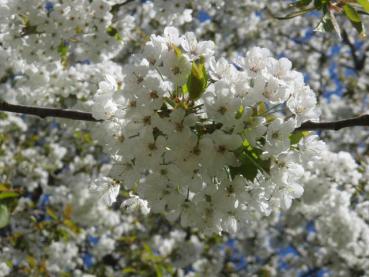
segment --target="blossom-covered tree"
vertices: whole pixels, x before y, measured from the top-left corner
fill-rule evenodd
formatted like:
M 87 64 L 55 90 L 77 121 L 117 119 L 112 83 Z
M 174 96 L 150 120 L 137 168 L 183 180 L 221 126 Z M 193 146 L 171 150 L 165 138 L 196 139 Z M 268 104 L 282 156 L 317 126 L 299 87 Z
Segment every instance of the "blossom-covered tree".
M 368 87 L 366 58 L 369 48 L 365 32 L 369 1 L 339 0 L 292 1 L 156 0 L 147 1 L 129 0 L 0 0 L 0 276 L 369 276 L 369 171 L 367 127 L 369 123 L 367 96 Z

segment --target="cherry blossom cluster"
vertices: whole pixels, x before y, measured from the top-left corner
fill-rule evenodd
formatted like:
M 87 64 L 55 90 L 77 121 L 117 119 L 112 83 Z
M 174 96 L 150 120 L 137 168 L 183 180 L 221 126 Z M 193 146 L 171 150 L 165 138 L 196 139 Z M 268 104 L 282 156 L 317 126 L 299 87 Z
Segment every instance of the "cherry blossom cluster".
M 368 178 L 361 173 L 366 169 L 356 163 L 352 156 L 347 152 L 342 151 L 335 153 L 321 147 L 321 159 L 311 164 L 304 177 L 305 191 L 300 201 L 295 203 L 286 215 L 285 221 L 295 221 L 295 225 L 299 225 L 298 221 L 303 222 L 309 221 L 314 223 L 314 231 L 310 231 L 307 244 L 301 246 L 306 256 L 312 255 L 312 260 L 319 265 L 334 263 L 330 268 L 335 274 L 348 275 L 349 271 L 347 266 L 368 272 L 369 264 L 367 260 L 369 253 L 367 246 L 369 242 L 369 227 L 367 222 L 368 214 L 368 201 L 360 198 Z M 304 239 L 298 237 L 306 231 L 303 227 L 299 230 L 293 231 L 289 240 L 294 241 Z M 320 245 L 319 252 L 313 245 Z M 339 259 L 345 263 L 338 263 Z M 291 224 L 291 229 L 296 229 Z
M 101 85 L 94 99 L 93 114 L 95 118 L 105 120 L 95 133 L 115 162 L 110 175 L 124 184 L 126 188 L 136 190 L 140 197 L 147 200 L 152 211 L 165 214 L 170 221 L 180 219 L 182 226 L 197 227 L 207 233 L 226 231 L 232 233 L 237 232 L 237 226 L 251 220 L 257 214 L 269 215 L 272 211 L 289 208 L 293 199 L 302 196 L 303 188 L 300 179 L 304 173 L 302 162 L 305 156 L 317 156 L 319 141 L 314 138 L 302 138 L 308 134 L 293 131 L 307 120 L 317 120 L 316 98 L 312 90 L 304 84 L 303 75 L 291 69 L 291 62 L 285 58 L 275 60 L 267 49 L 253 48 L 243 57 L 232 63 L 223 58 L 217 59 L 213 55 L 215 47 L 211 41 L 198 41 L 192 32 L 181 36 L 175 27 L 166 27 L 163 36 L 152 35 L 144 47 L 142 55 L 136 55 L 134 64 L 123 67 L 123 83 L 117 83 L 110 75 Z
M 63 69 L 63 65 L 59 62 L 55 62 L 51 63 L 46 66 L 26 65 L 23 63 L 15 64 L 13 68 L 19 74 L 15 77 L 13 86 L 6 89 L 0 97 L 8 101 L 14 103 L 20 103 L 28 105 L 43 106 L 51 107 L 54 106 L 70 107 L 77 106 L 76 109 L 84 109 L 84 107 L 89 105 L 88 101 L 93 97 L 93 93 L 98 89 L 98 83 L 104 79 L 102 72 L 113 75 L 118 82 L 121 75 L 120 70 L 120 66 L 110 61 L 107 61 L 96 64 L 77 64 L 71 67 Z
M 137 251 L 144 253 L 140 246 L 144 243 L 160 252 L 161 259 L 167 263 L 170 261 L 180 272 L 182 267 L 193 264 L 205 250 L 204 242 L 194 234 L 188 242 L 185 232 L 165 222 L 169 232 L 156 231 L 157 225 L 153 223 L 164 219 L 143 217 L 140 212 L 147 213 L 146 202 L 133 195 L 127 195 L 122 202 L 122 209 L 113 209 L 107 206 L 93 189 L 104 189 L 103 184 L 110 183 L 110 179 L 106 178 L 110 165 L 101 165 L 97 159 L 101 148 L 90 145 L 82 149 L 80 144 L 73 142 L 73 128 L 45 128 L 49 123 L 29 118 L 29 122 L 17 115 L 2 113 L 0 123 L 1 139 L 0 156 L 0 193 L 5 196 L 4 189 L 9 188 L 20 194 L 13 208 L 9 225 L 1 229 L 0 276 L 16 275 L 46 272 L 50 275 L 69 274 L 76 276 L 96 276 L 95 272 L 102 272 L 109 276 L 118 276 L 121 271 L 140 260 Z M 214 245 L 212 251 L 206 250 L 208 257 L 221 255 Z M 31 132 L 38 130 L 32 127 L 33 122 L 39 127 L 44 124 L 36 135 Z M 202 268 L 208 260 L 204 258 L 202 262 Z M 186 256 L 189 250 L 192 254 L 191 258 Z M 106 260 L 110 258 L 112 262 L 107 265 Z M 121 247 L 124 240 L 128 243 Z M 88 184 L 92 184 L 90 189 Z
M 4 47 L 13 49 L 14 53 L 31 62 L 43 60 L 56 60 L 61 57 L 65 59 L 69 58 L 75 60 L 91 60 L 96 61 L 113 57 L 122 46 L 116 40 L 120 40 L 118 31 L 114 25 L 113 27 L 112 2 L 103 0 L 87 1 L 74 1 L 70 0 L 64 1 L 54 0 L 56 1 L 22 0 L 7 0 L 2 2 L 0 9 L 0 13 L 2 18 L 0 22 L 0 33 Z
M 61 126 L 53 120 L 49 122 L 13 114 L 0 113 L 0 222 L 4 223 L 4 203 L 9 213 L 9 224 L 0 230 L 0 276 L 17 275 L 40 275 L 106 276 L 171 274 L 175 271 L 179 276 L 256 275 L 308 275 L 361 276 L 369 272 L 368 184 L 368 135 L 364 127 L 349 128 L 335 132 L 321 132 L 320 137 L 335 151 L 349 150 L 361 166 L 346 152 L 331 153 L 314 136 L 285 130 L 285 150 L 275 151 L 266 145 L 273 139 L 272 125 L 277 119 L 299 126 L 300 122 L 317 117 L 312 114 L 298 117 L 291 105 L 292 98 L 301 93 L 300 102 L 314 107 L 314 96 L 284 58 L 275 61 L 267 50 L 251 49 L 244 58 L 238 56 L 253 45 L 268 47 L 275 56 L 287 56 L 304 74 L 305 80 L 318 93 L 324 94 L 319 100 L 325 122 L 347 118 L 367 112 L 368 71 L 365 62 L 369 41 L 354 41 L 352 26 L 341 24 L 354 45 L 336 41 L 330 34 L 319 34 L 312 31 L 319 18 L 308 16 L 279 21 L 271 17 L 267 9 L 280 16 L 289 1 L 160 0 L 150 1 L 102 0 L 85 1 L 59 0 L 0 0 L 0 98 L 12 103 L 89 110 L 91 99 L 106 74 L 114 76 L 101 84 L 94 110 L 96 117 L 105 119 L 104 126 L 98 126 L 97 134 L 115 165 L 108 179 L 109 160 L 91 140 L 87 124 L 67 121 Z M 233 231 L 236 223 L 239 234 L 231 236 L 232 248 L 215 235 L 210 239 L 190 228 L 180 229 L 177 221 L 170 223 L 159 215 L 141 216 L 150 210 L 164 212 L 172 221 L 183 216 L 196 228 L 209 224 L 208 232 Z M 194 31 L 198 40 L 213 39 L 217 47 L 208 42 L 195 42 L 194 35 L 174 36 L 178 42 L 171 42 L 171 38 L 148 36 L 161 33 L 165 25 L 173 25 L 184 31 Z M 238 135 L 244 146 L 219 157 L 217 143 L 221 138 L 233 144 Z M 291 90 L 281 97 L 270 97 L 263 89 L 273 84 L 271 76 Z M 153 146 L 165 148 L 155 164 L 145 147 L 152 136 Z M 280 206 L 288 207 L 292 197 L 300 195 L 302 186 L 305 194 L 286 211 L 278 212 Z M 253 70 L 245 60 L 258 55 L 259 69 Z M 282 64 L 283 76 L 273 73 L 274 63 Z M 132 56 L 150 38 L 143 55 Z M 222 107 L 234 109 L 239 105 L 236 119 Z M 174 79 L 180 69 L 184 69 L 182 82 Z M 119 181 L 132 190 L 128 193 L 120 188 Z M 120 65 L 132 62 L 135 66 L 126 66 L 122 75 Z M 197 17 L 202 11 L 208 17 L 204 22 Z M 284 247 L 293 248 L 288 255 L 281 254 Z M 237 58 L 231 63 L 218 56 Z M 169 66 L 178 59 L 178 68 Z M 194 150 L 194 134 L 199 146 Z M 106 10 L 99 14 L 101 2 Z M 231 237 L 223 233 L 222 240 Z M 241 259 L 248 261 L 243 267 Z M 326 97 L 336 93 L 340 96 Z

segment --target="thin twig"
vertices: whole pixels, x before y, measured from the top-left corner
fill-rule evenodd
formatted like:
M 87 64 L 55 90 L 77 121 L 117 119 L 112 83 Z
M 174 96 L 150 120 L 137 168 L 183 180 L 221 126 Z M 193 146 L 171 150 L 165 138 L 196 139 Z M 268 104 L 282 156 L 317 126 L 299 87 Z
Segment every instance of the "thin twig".
M 72 110 L 68 110 L 55 108 L 45 108 L 29 106 L 9 104 L 9 103 L 0 100 L 0 111 L 19 113 L 23 114 L 34 115 L 42 118 L 51 117 L 56 117 L 76 120 L 96 122 L 102 121 L 94 118 L 91 113 L 84 112 Z
M 350 40 L 349 36 L 345 30 L 342 30 L 341 34 L 342 38 L 342 42 L 347 45 L 350 49 L 350 51 L 352 58 L 355 70 L 358 71 L 364 70 L 363 69 L 365 65 L 366 57 L 367 57 L 365 53 L 359 58 L 357 54 L 357 50 L 354 43 Z

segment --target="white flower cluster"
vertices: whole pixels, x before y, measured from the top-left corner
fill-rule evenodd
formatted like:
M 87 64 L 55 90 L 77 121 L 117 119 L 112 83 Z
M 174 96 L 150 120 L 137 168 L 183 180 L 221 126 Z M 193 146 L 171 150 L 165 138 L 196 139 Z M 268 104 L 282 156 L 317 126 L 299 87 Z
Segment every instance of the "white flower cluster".
M 169 234 L 169 238 L 164 238 L 159 235 L 154 235 L 153 239 L 155 247 L 162 256 L 168 256 L 172 253 L 173 263 L 176 267 L 183 268 L 193 263 L 199 259 L 200 254 L 203 249 L 203 246 L 197 237 L 193 235 L 188 239 L 186 239 L 186 233 L 178 230 L 174 230 Z
M 123 88 L 118 88 L 112 77 L 101 83 L 92 112 L 97 119 L 105 119 L 102 128 L 98 127 L 97 135 L 115 160 L 110 176 L 118 179 L 128 188 L 136 188 L 139 196 L 148 201 L 152 212 L 165 213 L 168 219 L 175 220 L 179 218 L 183 226 L 197 227 L 206 232 L 236 232 L 239 223 L 245 223 L 257 213 L 268 214 L 280 208 L 289 208 L 293 199 L 301 196 L 304 190 L 299 181 L 305 170 L 300 164 L 305 153 L 311 156 L 316 140 L 301 139 L 303 134 L 293 132 L 304 120 L 316 120 L 318 116 L 314 93 L 304 83 L 302 74 L 291 70 L 291 63 L 285 58 L 275 60 L 266 49 L 254 48 L 238 60 L 236 66 L 222 58 L 217 60 L 213 57 L 214 45 L 211 41 L 198 42 L 193 32 L 181 36 L 175 27 L 166 27 L 163 36 L 152 35 L 149 42 L 145 45 L 142 56 L 136 56 L 137 63 L 124 68 Z
M 366 257 L 369 255 L 369 251 L 367 246 L 369 242 L 369 227 L 366 221 L 368 214 L 368 209 L 367 202 L 358 202 L 358 198 L 362 192 L 360 186 L 368 181 L 360 172 L 362 169 L 355 161 L 348 152 L 333 153 L 326 149 L 322 151 L 321 159 L 311 164 L 311 168 L 305 173 L 305 192 L 300 201 L 293 206 L 287 215 L 286 221 L 290 221 L 294 217 L 301 218 L 314 222 L 315 230 L 309 237 L 310 242 L 315 240 L 315 243 L 307 244 L 307 250 L 312 251 L 315 258 L 322 261 L 326 261 L 338 259 L 341 262 L 334 266 L 346 270 L 347 264 L 354 268 L 368 270 L 369 264 Z M 306 230 L 302 229 L 296 232 L 294 237 L 290 238 L 289 241 L 296 241 L 298 233 Z M 320 251 L 310 245 L 321 245 Z M 310 247 L 314 249 L 309 250 Z
M 44 67 L 36 65 L 28 65 L 20 64 L 15 67 L 15 71 L 19 72 L 14 81 L 14 86 L 8 89 L 4 93 L 4 98 L 10 102 L 21 103 L 29 105 L 46 106 L 50 107 L 55 106 L 65 106 L 72 107 L 76 104 L 82 106 L 91 98 L 93 93 L 98 87 L 98 83 L 103 80 L 102 72 L 111 74 L 119 81 L 119 76 L 120 68 L 117 64 L 107 61 L 96 64 L 77 64 L 68 68 L 63 70 L 63 65 L 59 62 L 51 63 Z
M 72 52 L 75 60 L 83 60 L 88 59 L 94 61 L 99 61 L 102 57 L 107 58 L 112 57 L 121 48 L 117 40 L 118 31 L 112 24 L 113 15 L 110 13 L 111 5 L 108 1 L 102 0 L 97 0 L 91 1 L 85 0 L 81 1 L 65 0 L 42 1 L 36 0 L 7 0 L 2 2 L 0 9 L 0 13 L 5 19 L 0 25 L 0 36 L 5 47 L 10 48 L 23 58 L 29 61 L 38 61 L 48 59 L 56 60 L 61 56 L 65 57 Z
M 9 267 L 5 262 L 1 262 L 0 265 L 0 277 L 4 277 L 8 275 L 10 272 L 11 271 Z
M 19 186 L 31 191 L 40 187 L 44 188 L 48 187 L 48 183 L 53 172 L 63 167 L 62 161 L 66 154 L 67 149 L 55 141 L 56 139 L 54 135 L 49 133 L 49 136 L 41 141 L 40 137 L 44 134 L 44 131 L 38 133 L 38 135 L 33 134 L 26 123 L 19 117 L 10 114 L 8 115 L 3 115 L 0 121 L 0 129 L 1 137 L 0 152 L 1 156 L 0 163 L 0 182 L 7 182 L 8 178 L 6 172 L 11 172 L 13 185 Z M 17 136 L 19 142 L 15 143 L 12 138 L 17 131 L 24 132 Z M 26 144 L 24 140 L 33 138 L 33 141 Z M 22 148 L 18 147 L 21 142 L 25 144 Z
M 331 189 L 330 194 L 325 196 L 325 204 L 320 211 L 320 216 L 316 223 L 319 236 L 323 246 L 324 245 L 331 251 L 336 253 L 353 266 L 369 268 L 369 263 L 364 257 L 368 257 L 369 253 L 368 245 L 369 243 L 369 225 L 359 216 L 357 212 L 350 207 L 351 194 L 345 191 L 342 191 Z
M 72 269 L 76 267 L 77 260 L 81 258 L 78 257 L 78 248 L 75 244 L 71 243 L 66 243 L 53 241 L 49 247 L 48 252 L 48 260 L 47 269 L 51 272 L 58 272 L 62 270 L 68 270 Z
M 174 25 L 178 26 L 187 23 L 191 22 L 193 20 L 192 15 L 193 10 L 190 8 L 187 1 L 175 0 L 157 0 L 155 1 L 146 1 L 143 5 L 142 10 L 148 14 L 149 18 L 157 21 L 161 24 L 170 25 Z

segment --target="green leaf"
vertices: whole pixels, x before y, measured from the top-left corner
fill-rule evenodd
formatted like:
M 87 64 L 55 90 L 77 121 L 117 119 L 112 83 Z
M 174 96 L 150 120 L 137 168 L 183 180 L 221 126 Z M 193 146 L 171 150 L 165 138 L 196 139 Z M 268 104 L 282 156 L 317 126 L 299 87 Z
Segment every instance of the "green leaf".
M 365 28 L 361 20 L 359 13 L 351 6 L 347 4 L 346 3 L 343 7 L 344 12 L 350 21 L 353 26 L 357 31 L 359 34 L 361 38 L 364 38 L 366 36 L 365 29 Z
M 244 113 L 244 109 L 245 110 L 243 106 L 241 105 L 238 110 L 235 117 L 236 119 L 240 119 Z
M 314 7 L 319 10 L 323 9 L 323 11 L 325 10 L 326 12 L 327 6 L 328 5 L 330 0 L 314 0 Z
M 290 4 L 290 6 L 297 7 L 302 7 L 307 6 L 313 1 L 311 0 L 298 0 L 300 1 L 296 1 L 295 3 Z
M 173 44 L 171 45 L 173 48 L 177 58 L 181 57 L 182 56 L 182 52 L 181 49 Z
M 187 94 L 188 93 L 188 89 L 187 84 L 185 84 L 182 86 L 182 90 L 183 94 Z
M 91 134 L 90 133 L 85 131 L 78 130 L 73 133 L 75 134 L 73 134 L 76 139 L 81 141 L 84 144 L 91 144 L 93 143 L 93 139 Z
M 271 270 L 269 270 L 266 268 L 262 268 L 258 271 L 257 276 L 260 277 L 271 277 L 272 275 L 270 271 Z
M 369 0 L 357 0 L 357 3 L 360 4 L 363 9 L 367 12 L 369 12 Z
M 11 191 L 6 191 L 8 192 L 1 192 L 0 195 L 0 200 L 5 199 L 11 198 L 15 198 L 19 196 L 19 194 L 15 192 Z
M 321 10 L 322 4 L 322 0 L 314 0 L 314 7 L 319 10 L 320 8 Z
M 76 234 L 78 234 L 80 231 L 80 229 L 72 220 L 66 219 L 63 222 L 63 224 Z
M 198 61 L 194 61 L 192 64 L 192 69 L 187 81 L 187 88 L 189 95 L 190 99 L 195 100 L 199 99 L 203 94 L 205 91 L 207 87 L 208 77 L 205 67 L 205 61 L 203 57 L 201 57 Z
M 7 206 L 3 205 L 0 205 L 0 229 L 3 228 L 9 224 L 10 213 L 9 212 Z
M 154 254 L 151 248 L 147 243 L 143 243 L 143 247 L 145 252 L 151 256 L 152 255 L 153 257 Z
M 361 21 L 360 15 L 358 13 L 351 5 L 347 4 L 346 3 L 343 7 L 344 12 L 349 20 L 353 22 L 360 23 Z
M 106 31 L 108 35 L 113 37 L 118 41 L 122 41 L 122 37 L 116 28 L 112 26 L 109 26 Z
M 68 63 L 69 50 L 69 46 L 67 42 L 62 41 L 59 45 L 57 49 L 61 62 L 64 67 L 67 67 Z
M 321 20 L 317 26 L 314 30 L 314 31 L 321 32 L 332 32 L 334 30 L 334 26 L 333 24 L 330 16 L 328 12 L 327 14 L 324 15 Z
M 67 46 L 69 45 L 64 42 L 61 42 L 58 47 L 58 52 L 61 57 L 65 57 L 68 53 L 69 47 Z
M 241 163 L 242 164 L 238 167 L 229 167 L 230 173 L 232 180 L 235 176 L 239 175 L 243 176 L 249 180 L 253 181 L 254 179 L 257 175 L 258 171 L 258 167 L 247 157 L 245 153 L 241 152 L 238 156 L 239 159 Z
M 137 271 L 135 268 L 131 267 L 127 267 L 123 269 L 122 272 L 123 273 L 136 273 Z
M 255 148 L 250 145 L 247 140 L 245 140 L 241 149 L 237 150 L 235 154 L 237 155 L 241 163 L 240 167 L 230 167 L 230 174 L 233 179 L 237 175 L 243 175 L 247 180 L 253 181 L 257 175 L 258 172 L 260 171 L 269 173 L 270 169 L 270 160 L 265 160 L 261 159 L 262 151 L 261 149 Z
M 58 220 L 58 217 L 54 211 L 50 208 L 46 208 L 46 211 L 49 216 L 54 220 Z
M 362 39 L 366 37 L 366 34 L 364 26 L 362 23 L 363 22 L 356 22 L 350 21 L 353 26 L 359 34 L 359 35 Z
M 256 114 L 257 116 L 266 114 L 268 110 L 265 104 L 265 102 L 259 102 L 256 107 Z
M 106 29 L 106 33 L 107 32 L 109 36 L 113 36 L 114 37 L 118 32 L 118 31 L 115 27 L 111 26 L 110 26 Z
M 287 20 L 296 17 L 301 16 L 307 13 L 311 12 L 316 8 L 306 8 L 308 9 L 303 9 L 287 14 L 289 15 L 283 16 L 277 16 L 273 14 L 270 10 L 268 10 L 269 14 L 274 18 L 280 20 Z
M 306 137 L 311 133 L 308 131 L 300 131 L 292 133 L 289 137 L 291 145 L 294 145 L 299 143 L 302 138 Z
M 159 265 L 158 264 L 154 265 L 154 266 L 156 274 L 157 277 L 163 277 L 163 275 L 164 269 L 162 265 Z
M 0 183 L 0 192 L 9 191 L 11 187 L 9 184 L 5 183 Z

